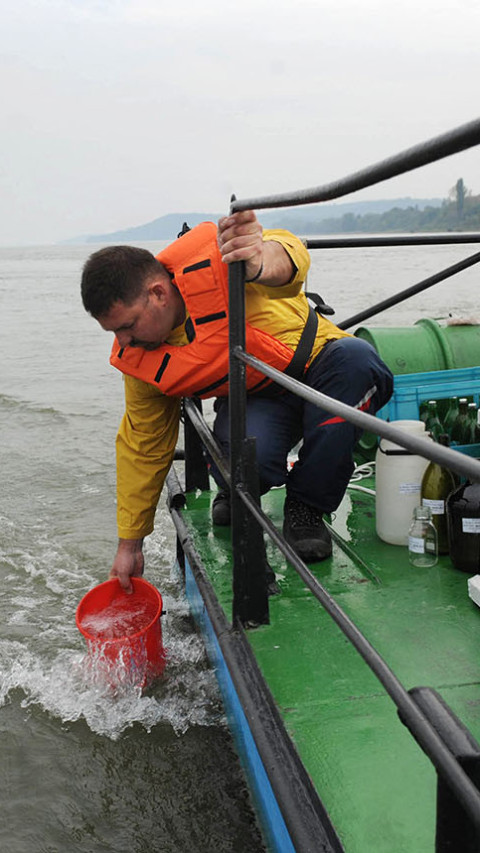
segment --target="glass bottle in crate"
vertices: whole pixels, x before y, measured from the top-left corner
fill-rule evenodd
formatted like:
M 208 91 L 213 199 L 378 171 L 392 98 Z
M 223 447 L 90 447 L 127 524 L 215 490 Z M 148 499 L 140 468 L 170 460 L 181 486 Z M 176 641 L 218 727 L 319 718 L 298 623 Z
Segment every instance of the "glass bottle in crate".
M 457 483 L 452 472 L 438 463 L 431 460 L 423 476 L 421 487 L 421 505 L 430 507 L 433 523 L 437 532 L 438 554 L 448 554 L 449 549 L 448 538 L 446 508 L 446 500 L 448 496 L 455 488 Z M 439 436 L 439 443 L 444 446 L 449 447 L 449 439 L 447 433 Z
M 478 409 L 477 410 L 477 416 L 475 428 L 474 432 L 474 436 L 473 443 L 476 444 L 480 444 L 480 408 Z
M 417 506 L 414 510 L 412 522 L 409 530 L 408 539 L 409 563 L 415 567 L 426 568 L 434 566 L 437 562 L 437 533 L 432 520 L 431 510 L 429 506 Z
M 425 423 L 427 432 L 429 432 L 433 439 L 437 442 L 439 437 L 444 431 L 443 427 L 439 418 L 437 410 L 437 400 L 429 400 L 427 414 Z
M 445 432 L 446 432 L 450 438 L 453 425 L 458 415 L 459 411 L 458 396 L 453 396 L 449 398 L 448 407 L 443 420 L 443 424 Z
M 453 424 L 451 432 L 451 444 L 462 445 L 468 443 L 469 418 L 468 411 L 468 400 L 465 396 L 459 399 L 459 412 Z
M 480 484 L 467 481 L 452 492 L 447 499 L 447 522 L 450 557 L 455 568 L 474 575 L 480 572 Z
M 468 437 L 469 439 L 468 444 L 473 444 L 475 441 L 475 434 L 477 423 L 477 405 L 473 402 L 468 403 L 469 424 Z
M 425 423 L 427 419 L 429 412 L 429 402 L 426 400 L 422 400 L 419 405 L 419 420 L 423 421 Z

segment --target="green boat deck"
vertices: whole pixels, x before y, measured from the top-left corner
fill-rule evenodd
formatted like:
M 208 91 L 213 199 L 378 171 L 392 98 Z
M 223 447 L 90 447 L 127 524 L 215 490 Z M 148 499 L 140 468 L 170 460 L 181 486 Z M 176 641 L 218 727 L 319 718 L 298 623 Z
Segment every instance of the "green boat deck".
M 267 557 L 276 574 L 281 593 L 270 598 L 270 625 L 247 631 L 248 639 L 293 742 L 325 806 L 347 853 L 432 853 L 435 845 L 436 777 L 434 767 L 399 720 L 394 703 L 363 660 L 274 545 L 267 543 Z M 335 538 L 332 558 L 309 567 L 389 665 L 406 689 L 418 686 L 434 687 L 476 738 L 480 741 L 480 611 L 467 595 L 467 575 L 454 570 L 448 557 L 442 557 L 434 568 L 420 569 L 410 566 L 406 548 L 384 544 L 375 533 L 375 497 L 350 489 L 331 523 Z M 230 528 L 212 528 L 209 510 L 215 492 L 189 493 L 183 515 L 224 612 L 230 620 L 232 606 Z M 262 508 L 281 529 L 284 493 L 280 488 L 262 498 Z

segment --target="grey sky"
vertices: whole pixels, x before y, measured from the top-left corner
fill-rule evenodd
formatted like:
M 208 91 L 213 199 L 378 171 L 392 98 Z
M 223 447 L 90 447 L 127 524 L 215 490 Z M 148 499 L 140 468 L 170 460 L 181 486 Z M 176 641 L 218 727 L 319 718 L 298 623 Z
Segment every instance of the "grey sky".
M 109 231 L 146 222 L 166 213 L 185 210 L 226 211 L 231 192 L 240 197 L 299 189 L 329 182 L 477 117 L 480 74 L 480 3 L 476 0 L 403 0 L 395 5 L 381 0 L 222 0 L 139 0 L 0 0 L 0 74 L 2 98 L 0 145 L 0 242 L 4 244 L 52 242 L 80 234 Z M 480 193 L 480 152 L 478 148 L 362 192 L 359 198 L 444 197 L 460 176 L 474 193 Z

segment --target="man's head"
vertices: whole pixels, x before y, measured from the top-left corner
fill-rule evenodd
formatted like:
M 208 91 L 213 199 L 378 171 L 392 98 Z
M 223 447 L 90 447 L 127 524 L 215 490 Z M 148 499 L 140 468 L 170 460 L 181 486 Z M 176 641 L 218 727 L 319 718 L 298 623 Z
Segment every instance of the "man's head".
M 91 255 L 84 266 L 81 283 L 81 290 L 84 307 L 100 324 L 107 331 L 113 331 L 117 337 L 121 346 L 138 346 L 147 349 L 155 349 L 165 341 L 172 330 L 185 319 L 184 303 L 177 289 L 173 286 L 167 270 L 150 252 L 139 248 L 127 246 L 112 246 L 100 250 Z

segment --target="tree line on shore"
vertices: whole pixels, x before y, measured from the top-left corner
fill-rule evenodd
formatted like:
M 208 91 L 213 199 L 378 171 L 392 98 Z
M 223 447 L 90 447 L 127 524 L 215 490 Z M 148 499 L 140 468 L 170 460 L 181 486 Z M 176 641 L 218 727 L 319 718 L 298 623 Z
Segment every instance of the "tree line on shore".
M 473 195 L 460 178 L 440 206 L 427 206 L 420 208 L 416 205 L 403 208 L 396 207 L 381 213 L 373 213 L 357 214 L 349 212 L 340 217 L 334 217 L 326 219 L 298 221 L 296 225 L 297 233 L 310 234 L 355 233 L 408 232 L 480 231 L 480 195 Z

